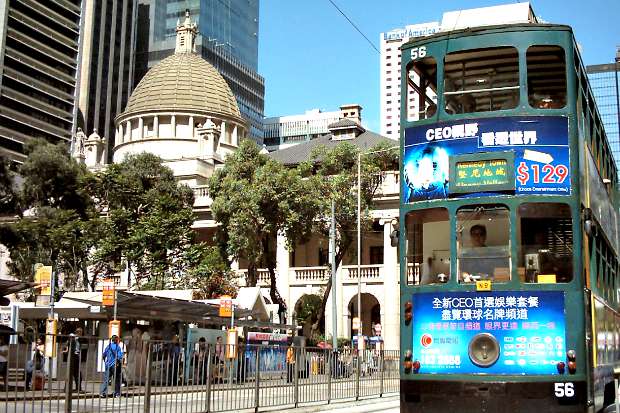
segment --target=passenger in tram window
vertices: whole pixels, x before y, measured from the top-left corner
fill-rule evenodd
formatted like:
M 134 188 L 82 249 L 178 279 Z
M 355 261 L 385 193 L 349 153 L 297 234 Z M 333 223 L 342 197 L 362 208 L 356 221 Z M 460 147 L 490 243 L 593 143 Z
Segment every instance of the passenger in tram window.
M 487 237 L 487 230 L 485 225 L 477 224 L 470 227 L 470 247 L 466 248 L 460 258 L 460 281 L 465 283 L 488 279 L 493 279 L 496 271 L 504 270 L 509 267 L 508 258 L 500 256 L 496 247 L 488 247 L 486 243 Z

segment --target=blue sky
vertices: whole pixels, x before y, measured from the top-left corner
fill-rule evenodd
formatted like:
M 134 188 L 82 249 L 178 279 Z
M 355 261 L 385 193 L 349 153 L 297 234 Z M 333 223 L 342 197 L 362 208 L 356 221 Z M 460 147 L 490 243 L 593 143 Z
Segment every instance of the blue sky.
M 337 110 L 341 104 L 358 103 L 364 107 L 362 114 L 365 126 L 379 133 L 379 55 L 327 0 L 260 0 L 259 72 L 265 79 L 265 116 L 299 114 L 314 107 L 328 111 Z M 620 45 L 620 0 L 536 0 L 531 3 L 536 14 L 547 22 L 571 25 L 582 48 L 582 54 L 586 64 L 613 62 L 616 45 Z M 508 3 L 507 1 L 487 0 L 470 1 L 460 0 L 410 1 L 402 0 L 333 0 L 379 48 L 379 33 L 410 24 L 441 20 L 442 12 Z

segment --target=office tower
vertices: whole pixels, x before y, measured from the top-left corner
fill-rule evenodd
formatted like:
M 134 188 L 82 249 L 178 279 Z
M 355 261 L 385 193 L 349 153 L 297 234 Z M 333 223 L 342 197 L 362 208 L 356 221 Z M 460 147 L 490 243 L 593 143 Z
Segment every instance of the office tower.
M 106 139 L 107 159 L 111 161 L 115 129 L 114 123 L 115 117 L 123 111 L 134 85 L 133 81 L 136 38 L 137 0 L 83 0 L 83 14 L 84 18 L 80 78 L 78 124 L 88 135 L 97 129 L 98 134 Z
M 404 28 L 395 29 L 381 34 L 380 45 L 380 123 L 380 135 L 395 139 L 399 139 L 400 121 L 400 97 L 401 78 L 400 74 L 401 66 L 401 57 L 400 46 L 405 43 L 412 37 L 424 36 L 439 32 L 440 26 L 438 22 L 430 22 L 421 24 L 409 25 Z
M 264 119 L 264 143 L 269 151 L 284 149 L 291 146 L 314 139 L 325 134 L 329 133 L 328 125 L 336 122 L 341 119 L 341 111 L 324 112 L 319 109 L 313 109 L 307 111 L 303 114 L 272 117 Z
M 258 65 L 259 0 L 188 0 L 184 1 L 166 0 L 140 0 L 138 16 L 138 39 L 136 69 L 136 84 L 148 69 L 174 52 L 176 24 L 184 18 L 185 10 L 189 9 L 191 17 L 197 22 L 199 34 L 196 43 L 198 53 L 218 70 L 226 80 L 235 95 L 242 116 L 248 121 L 250 137 L 262 144 L 263 132 L 262 124 L 264 109 L 264 79 L 257 73 Z
M 586 69 L 592 90 L 598 107 L 617 167 L 620 169 L 620 46 L 616 52 L 615 62 L 606 64 L 590 65 Z
M 52 142 L 69 141 L 76 127 L 77 112 L 75 102 L 76 88 L 79 78 L 81 0 L 46 1 L 22 0 L 0 1 L 0 152 L 15 162 L 24 161 L 23 144 L 34 138 L 43 138 Z

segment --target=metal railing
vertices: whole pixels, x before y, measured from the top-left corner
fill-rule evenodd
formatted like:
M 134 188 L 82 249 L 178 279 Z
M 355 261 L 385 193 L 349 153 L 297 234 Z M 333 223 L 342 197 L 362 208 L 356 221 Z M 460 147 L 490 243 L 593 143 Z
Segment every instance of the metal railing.
M 126 340 L 119 345 L 126 351 L 122 362 L 109 364 L 106 374 L 102 355 L 109 342 L 91 337 L 58 336 L 55 346 L 56 358 L 45 357 L 33 344 L 9 344 L 5 380 L 0 367 L 0 412 L 159 412 L 172 413 L 240 411 L 258 411 L 262 408 L 275 407 L 295 407 L 310 403 L 329 403 L 334 400 L 377 397 L 399 391 L 399 351 L 369 350 L 358 353 L 354 350 L 340 349 L 334 353 L 331 349 L 293 347 L 293 364 L 287 346 L 239 345 L 230 347 L 200 344 L 185 349 L 179 342 L 133 339 Z

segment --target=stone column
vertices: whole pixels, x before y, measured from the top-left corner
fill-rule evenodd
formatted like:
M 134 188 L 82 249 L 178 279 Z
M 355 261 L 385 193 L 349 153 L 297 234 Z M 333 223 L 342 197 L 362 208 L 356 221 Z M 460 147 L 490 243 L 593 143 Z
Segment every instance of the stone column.
M 391 219 L 389 218 L 384 220 L 384 255 L 383 278 L 384 282 L 383 287 L 384 300 L 381 304 L 381 315 L 382 333 L 385 349 L 399 349 L 400 310 L 400 290 L 399 282 L 400 276 L 399 272 L 398 251 L 398 247 L 392 247 L 390 236 L 392 229 Z
M 220 127 L 221 127 L 220 136 L 221 141 L 224 142 L 228 143 L 229 142 L 228 137 L 226 134 L 226 122 L 224 121 L 222 121 Z
M 130 142 L 131 140 L 131 133 L 132 135 L 131 126 L 131 121 L 129 120 L 127 120 L 126 124 L 126 128 L 125 133 L 124 142 Z
M 238 130 L 238 126 L 236 125 L 235 124 L 232 134 L 231 144 L 238 147 L 239 143 Z
M 139 127 L 138 135 L 138 139 L 141 140 L 144 138 L 144 122 L 143 117 L 139 117 L 138 122 L 138 129 Z
M 276 282 L 280 293 L 287 305 L 287 316 L 289 321 L 291 319 L 295 303 L 291 299 L 291 295 L 289 279 L 290 258 L 290 254 L 286 246 L 286 237 L 283 235 L 278 235 L 276 243 Z
M 176 117 L 177 116 L 173 115 L 171 117 L 171 128 L 172 134 L 171 138 L 175 138 L 177 136 L 176 129 Z
M 154 116 L 153 125 L 153 137 L 155 138 L 159 138 L 159 119 L 158 115 L 156 115 Z
M 195 117 L 191 116 L 189 118 L 189 122 L 190 136 L 192 139 L 195 135 L 194 118 Z

